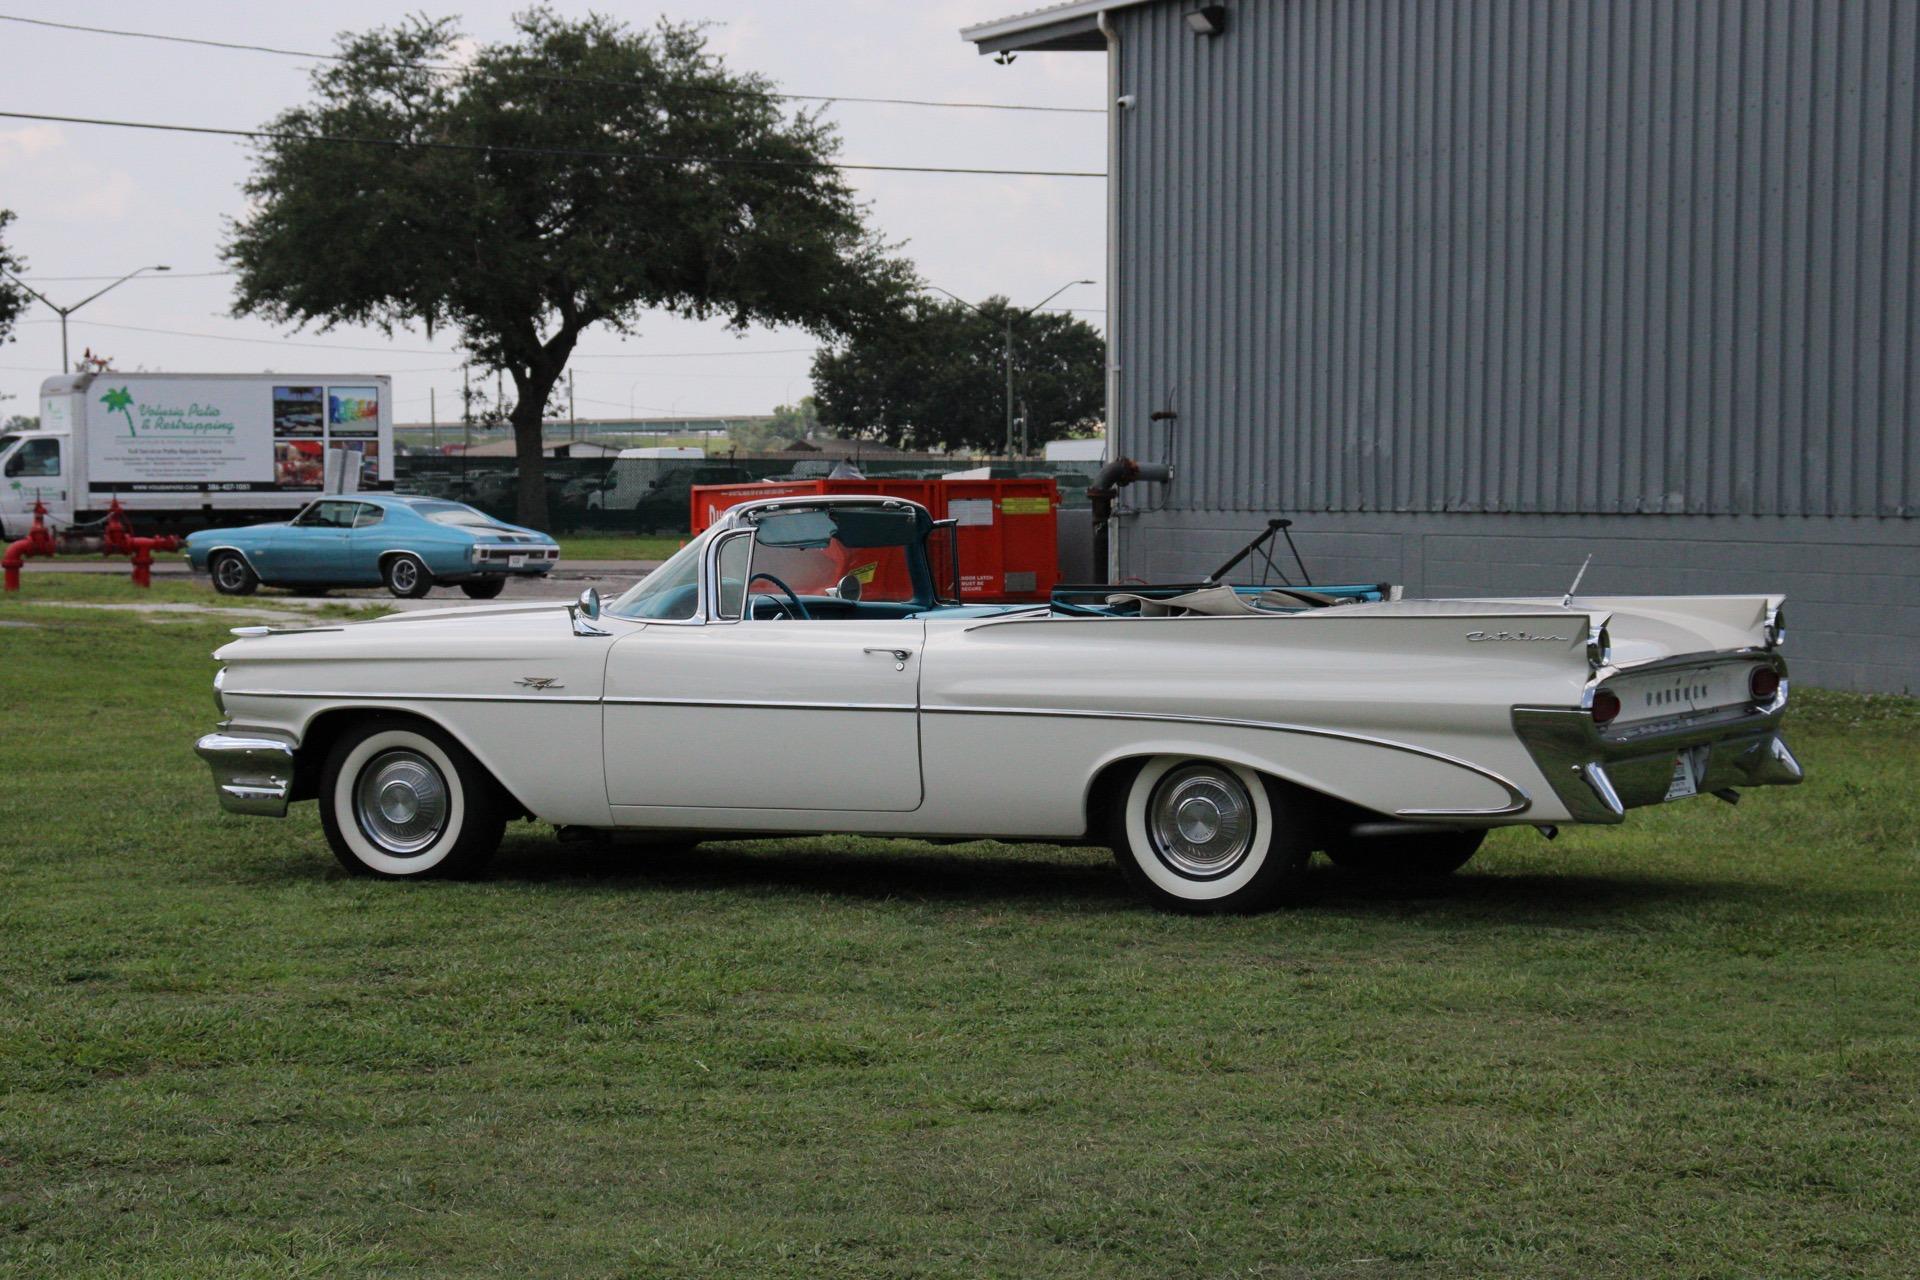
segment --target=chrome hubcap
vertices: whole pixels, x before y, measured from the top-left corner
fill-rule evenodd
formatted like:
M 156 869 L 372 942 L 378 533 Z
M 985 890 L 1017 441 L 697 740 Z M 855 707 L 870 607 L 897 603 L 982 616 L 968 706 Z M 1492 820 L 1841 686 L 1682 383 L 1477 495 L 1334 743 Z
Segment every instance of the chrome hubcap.
M 411 590 L 416 580 L 416 574 L 412 562 L 407 560 L 400 560 L 395 563 L 392 570 L 392 576 L 395 586 L 403 590 Z
M 239 562 L 230 557 L 221 559 L 218 574 L 221 585 L 229 587 L 236 587 L 241 583 L 243 575 Z
M 448 788 L 440 772 L 428 758 L 410 750 L 395 750 L 376 756 L 363 770 L 356 788 L 356 816 L 365 835 L 385 852 L 403 856 L 417 854 L 431 845 L 444 830 L 450 806 Z
M 1190 878 L 1216 878 L 1232 871 L 1244 861 L 1251 847 L 1254 831 L 1254 806 L 1245 786 L 1236 775 L 1216 765 L 1196 764 L 1174 769 L 1157 783 L 1148 804 L 1147 828 L 1156 856 L 1173 871 Z

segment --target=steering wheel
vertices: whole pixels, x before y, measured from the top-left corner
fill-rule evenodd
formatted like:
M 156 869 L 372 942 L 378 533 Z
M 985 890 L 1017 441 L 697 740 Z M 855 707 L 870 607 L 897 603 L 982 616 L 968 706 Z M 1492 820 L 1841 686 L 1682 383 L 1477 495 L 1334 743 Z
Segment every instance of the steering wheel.
M 810 620 L 810 616 L 804 604 L 794 590 L 775 575 L 765 572 L 756 572 L 751 575 L 746 584 L 749 592 L 753 583 L 764 578 L 787 596 L 788 602 L 777 602 L 790 618 Z

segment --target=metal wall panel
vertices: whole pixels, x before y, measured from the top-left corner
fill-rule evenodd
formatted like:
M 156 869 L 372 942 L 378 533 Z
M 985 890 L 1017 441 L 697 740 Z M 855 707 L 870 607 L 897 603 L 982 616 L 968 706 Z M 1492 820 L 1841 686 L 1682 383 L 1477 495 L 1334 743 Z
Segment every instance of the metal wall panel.
M 1172 511 L 1631 513 L 1913 517 L 1920 514 L 1920 275 L 1914 247 L 1920 2 L 1899 0 L 1237 0 L 1223 36 L 1197 37 L 1175 3 L 1118 10 L 1121 90 L 1136 101 L 1120 118 L 1115 431 L 1121 450 L 1147 460 L 1171 454 L 1180 471 L 1163 498 Z M 1147 420 L 1169 401 L 1182 415 L 1170 430 Z

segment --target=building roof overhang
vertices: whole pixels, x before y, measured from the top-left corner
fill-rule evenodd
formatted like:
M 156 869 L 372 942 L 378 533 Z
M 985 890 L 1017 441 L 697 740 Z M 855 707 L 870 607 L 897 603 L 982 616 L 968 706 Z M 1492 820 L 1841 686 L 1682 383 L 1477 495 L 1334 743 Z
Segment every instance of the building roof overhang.
M 975 44 L 982 55 L 1010 52 L 1043 51 L 1105 51 L 1106 41 L 1098 26 L 1103 13 L 1144 3 L 1152 0 L 1069 0 L 1065 2 L 962 29 L 961 39 Z

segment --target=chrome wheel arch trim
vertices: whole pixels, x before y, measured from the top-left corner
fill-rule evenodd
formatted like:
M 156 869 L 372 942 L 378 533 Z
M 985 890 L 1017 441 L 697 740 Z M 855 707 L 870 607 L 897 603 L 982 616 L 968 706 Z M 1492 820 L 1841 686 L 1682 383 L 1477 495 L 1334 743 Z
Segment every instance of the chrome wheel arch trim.
M 215 557 L 223 553 L 230 553 L 239 557 L 247 566 L 249 570 L 259 577 L 259 572 L 244 549 L 230 544 L 224 544 L 208 548 L 205 562 L 211 575 L 212 565 Z

